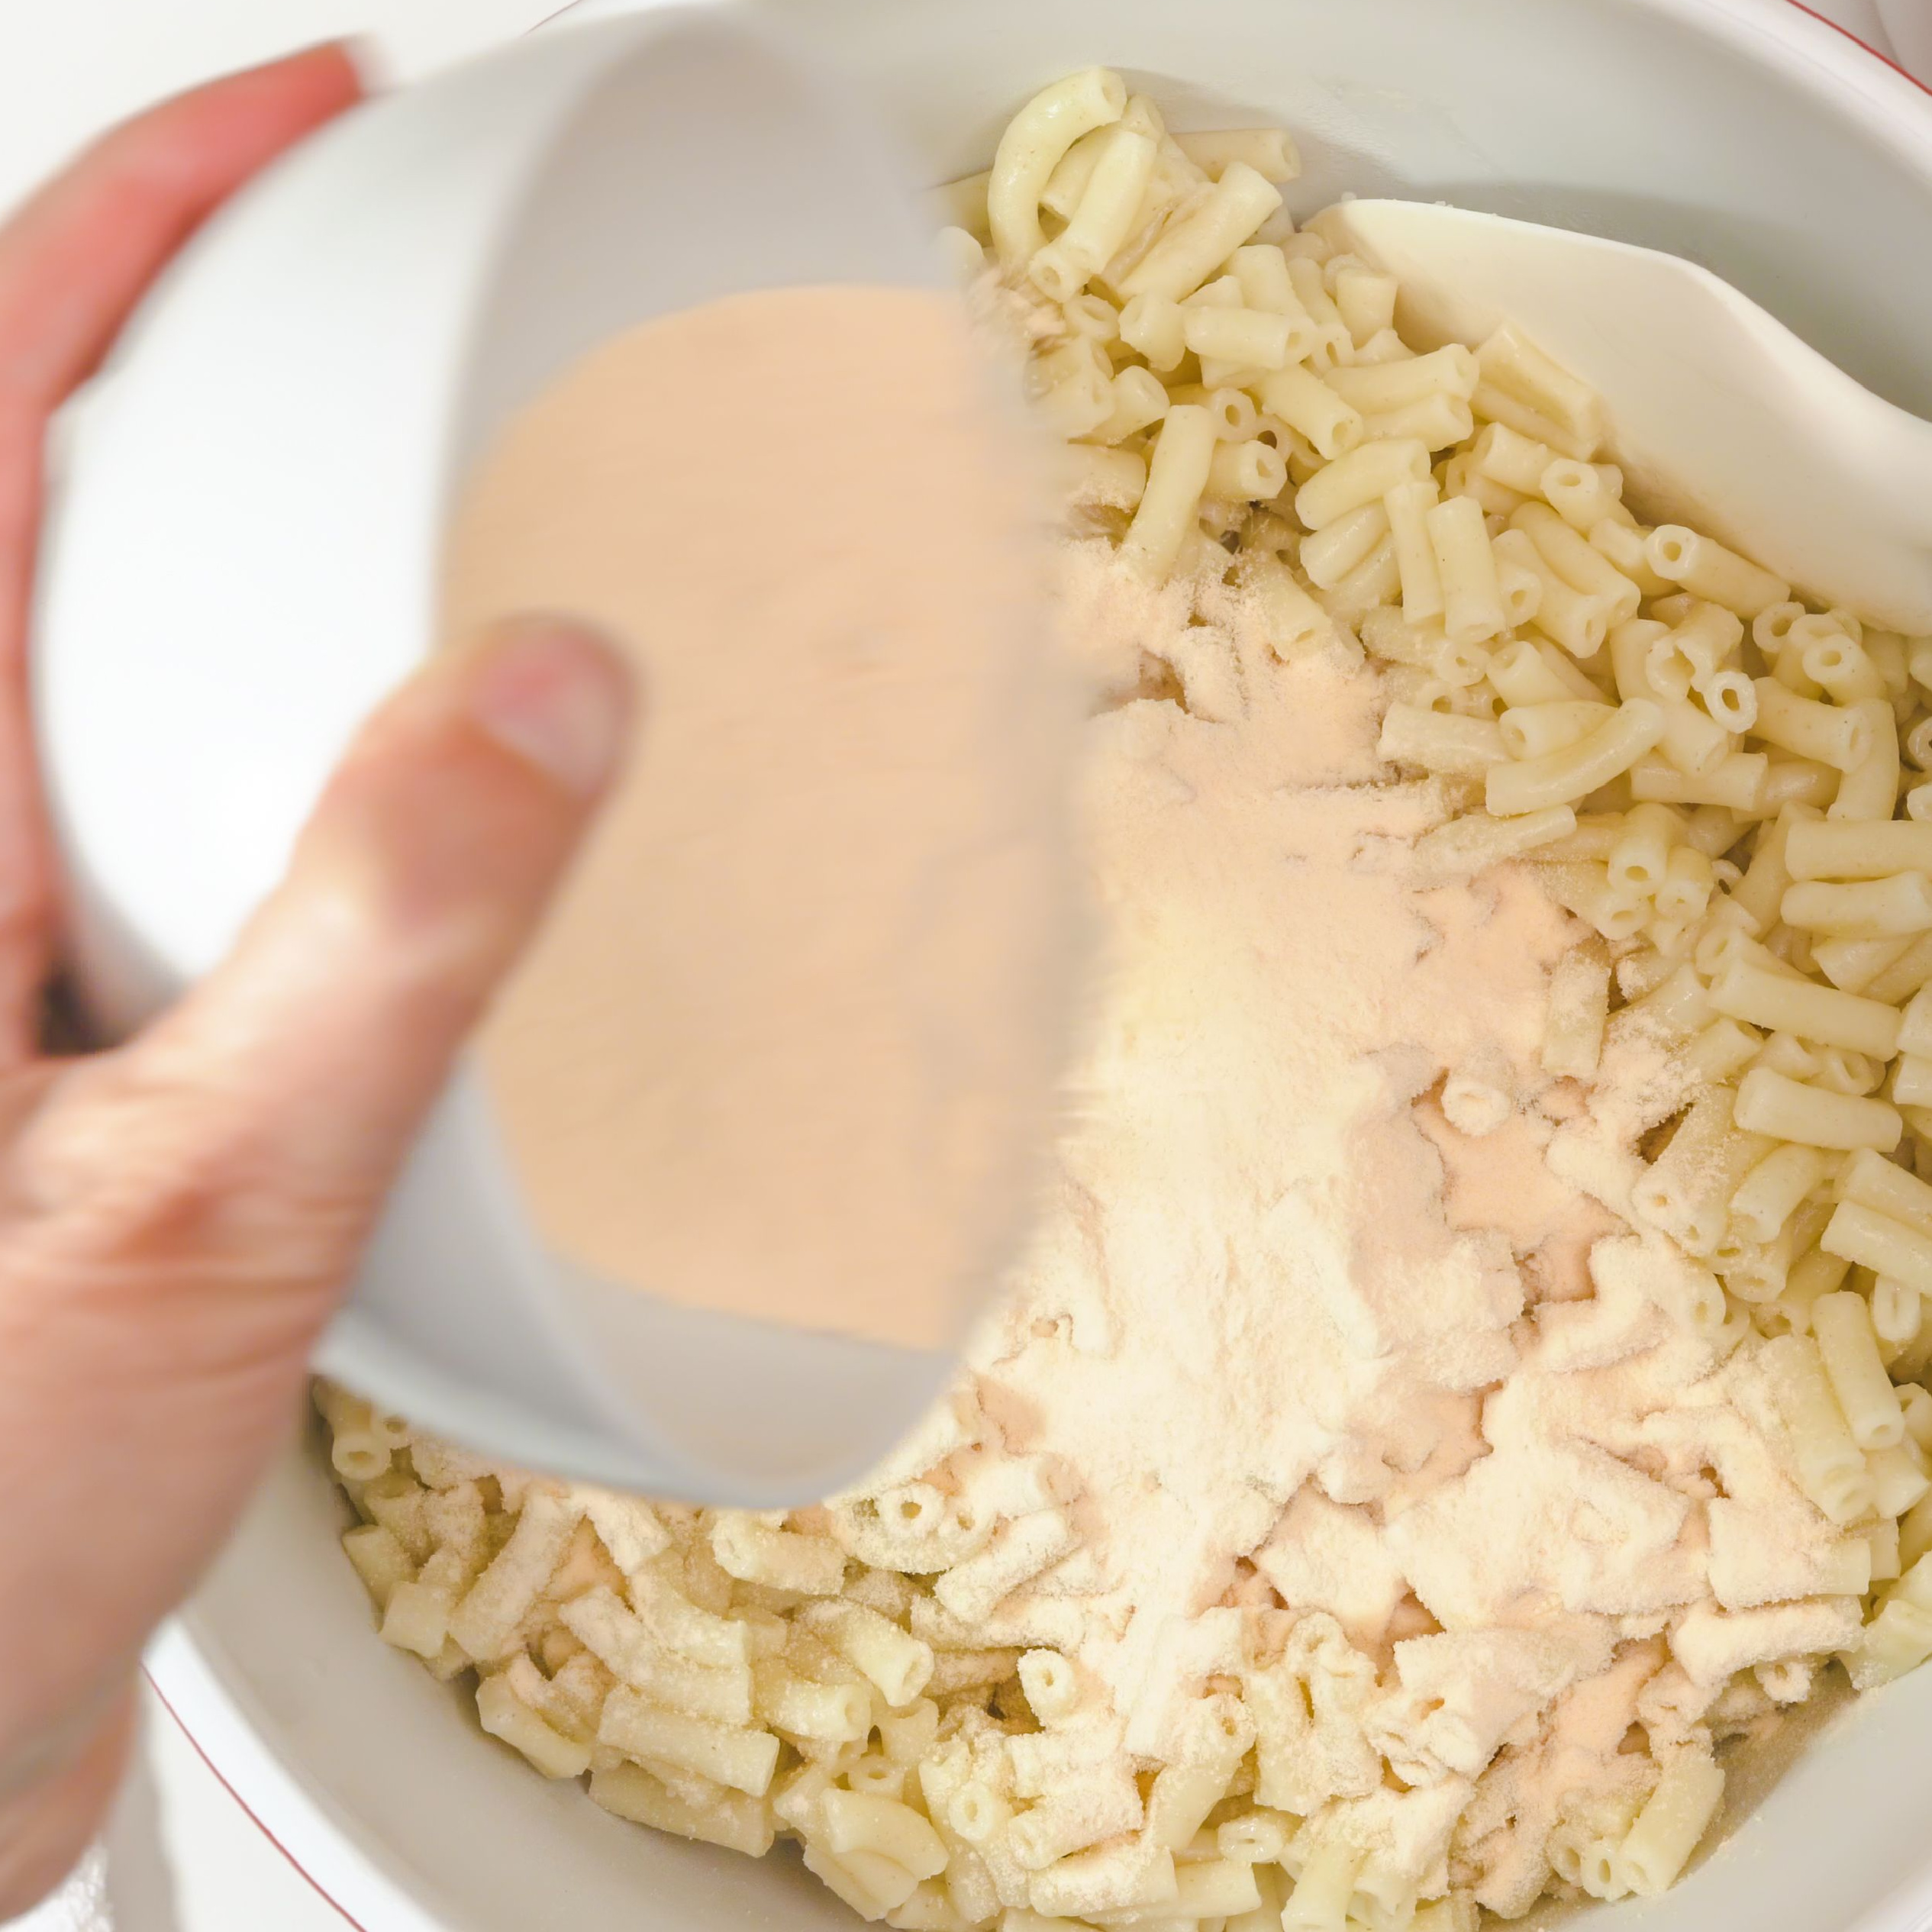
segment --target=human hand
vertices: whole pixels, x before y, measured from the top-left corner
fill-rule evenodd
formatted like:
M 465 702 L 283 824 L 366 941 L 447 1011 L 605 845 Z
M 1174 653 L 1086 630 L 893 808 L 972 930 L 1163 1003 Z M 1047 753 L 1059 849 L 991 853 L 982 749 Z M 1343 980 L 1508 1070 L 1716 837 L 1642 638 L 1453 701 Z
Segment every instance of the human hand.
M 60 1879 L 96 1830 L 127 1749 L 132 1679 L 142 1643 L 215 1551 L 297 1411 L 310 1347 L 340 1297 L 389 1185 L 464 1037 L 533 927 L 619 760 L 628 719 L 624 673 L 600 643 L 559 622 L 531 620 L 434 662 L 366 727 L 318 808 L 279 888 L 224 966 L 131 1045 L 80 1060 L 43 1056 L 40 1014 L 57 943 L 57 886 L 34 775 L 25 683 L 29 596 L 50 418 L 98 363 L 147 284 L 202 218 L 266 162 L 357 98 L 355 70 L 340 51 L 324 49 L 186 95 L 115 133 L 0 232 L 0 1920 L 26 1908 Z

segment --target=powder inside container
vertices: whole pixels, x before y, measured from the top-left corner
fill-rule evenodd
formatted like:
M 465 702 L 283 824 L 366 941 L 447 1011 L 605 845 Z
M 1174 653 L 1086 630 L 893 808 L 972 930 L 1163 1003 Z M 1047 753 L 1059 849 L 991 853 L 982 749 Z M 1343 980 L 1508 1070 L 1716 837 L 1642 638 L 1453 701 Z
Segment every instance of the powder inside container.
M 756 292 L 658 320 L 610 341 L 566 373 L 508 425 L 474 476 L 453 527 L 445 582 L 446 634 L 455 642 L 513 611 L 567 610 L 604 627 L 636 656 L 643 698 L 633 763 L 546 927 L 479 1037 L 478 1063 L 529 1211 L 552 1251 L 595 1275 L 687 1305 L 922 1348 L 950 1344 L 1008 1256 L 1022 1221 L 1031 1155 L 1048 1137 L 1078 929 L 1065 791 L 1078 722 L 1050 652 L 1036 514 L 1017 431 L 1001 421 L 957 305 L 920 291 L 847 287 Z

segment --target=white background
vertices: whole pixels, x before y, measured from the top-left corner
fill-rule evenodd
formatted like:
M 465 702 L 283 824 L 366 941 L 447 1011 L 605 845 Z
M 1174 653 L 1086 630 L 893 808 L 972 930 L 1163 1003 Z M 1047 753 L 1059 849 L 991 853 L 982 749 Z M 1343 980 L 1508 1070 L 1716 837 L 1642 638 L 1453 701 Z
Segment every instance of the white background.
M 0 30 L 0 208 L 11 205 L 92 133 L 155 98 L 220 71 L 320 40 L 346 35 L 363 37 L 373 72 L 395 78 L 409 77 L 527 27 L 558 10 L 563 0 L 7 0 Z M 129 1795 L 117 1827 L 117 1864 L 108 1886 L 118 1932 L 343 1932 L 347 1924 L 283 1860 L 208 1772 L 163 1711 L 150 1710 L 146 1774 Z M 1932 0 L 1813 0 L 1813 5 L 1876 46 L 1888 47 L 1879 7 L 1895 22 L 1899 53 L 1932 62 Z M 905 5 L 971 4 L 971 0 L 901 0 Z M 73 1923 L 55 1918 L 53 1932 Z

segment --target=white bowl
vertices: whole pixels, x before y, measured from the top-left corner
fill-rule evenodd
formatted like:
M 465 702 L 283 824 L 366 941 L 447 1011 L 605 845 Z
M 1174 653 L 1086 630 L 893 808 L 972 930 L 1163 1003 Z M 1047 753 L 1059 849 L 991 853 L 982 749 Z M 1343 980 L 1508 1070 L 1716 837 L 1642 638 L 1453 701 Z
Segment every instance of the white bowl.
M 1302 140 L 1310 168 L 1294 199 L 1305 210 L 1344 189 L 1427 194 L 1679 250 L 1727 276 L 1881 394 L 1932 414 L 1932 97 L 1784 0 L 774 0 L 856 76 L 938 179 L 984 163 L 1004 117 L 1043 80 L 1097 60 L 1120 66 L 1163 98 L 1182 127 L 1285 120 Z M 465 1701 L 375 1639 L 362 1589 L 334 1545 L 338 1508 L 317 1461 L 305 1453 L 285 1461 L 198 1601 L 154 1652 L 156 1681 L 218 1769 L 266 1824 L 368 1932 L 724 1932 L 850 1927 L 854 1921 L 788 1858 L 756 1865 L 622 1826 L 477 1736 Z M 1878 1694 L 1837 1719 L 1761 1804 L 1740 1788 L 1725 1842 L 1665 1900 L 1608 1908 L 1605 1931 L 1915 1932 L 1932 1905 L 1924 1792 L 1932 1785 L 1932 1671 Z

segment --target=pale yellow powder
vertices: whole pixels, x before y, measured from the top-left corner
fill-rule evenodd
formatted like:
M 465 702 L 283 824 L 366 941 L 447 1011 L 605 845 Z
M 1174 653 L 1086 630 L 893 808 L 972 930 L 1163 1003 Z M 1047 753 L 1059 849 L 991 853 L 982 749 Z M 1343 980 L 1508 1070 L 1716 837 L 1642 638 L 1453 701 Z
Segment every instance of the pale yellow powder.
M 665 318 L 604 346 L 527 408 L 487 456 L 460 511 L 447 564 L 447 624 L 456 638 L 508 612 L 562 609 L 602 624 L 635 655 L 641 672 L 643 744 L 544 932 L 481 1034 L 479 1062 L 537 1227 L 556 1252 L 594 1274 L 690 1305 L 920 1347 L 946 1346 L 1011 1253 L 1033 1153 L 1051 1119 L 1079 916 L 1063 795 L 1076 714 L 1051 665 L 1030 492 L 956 305 L 909 289 L 768 290 Z

